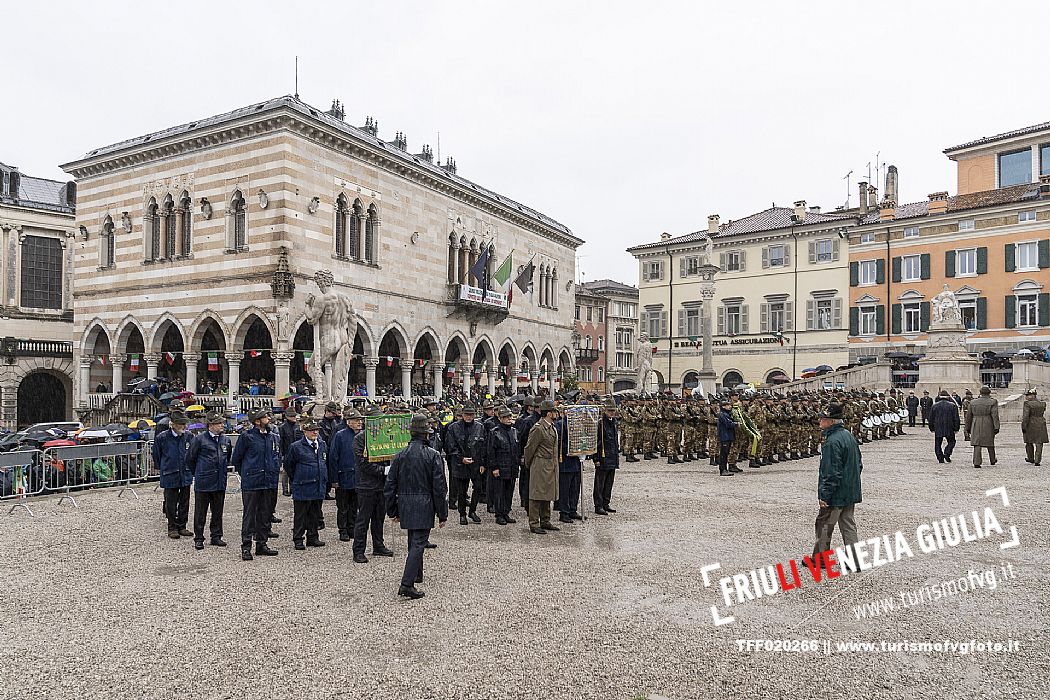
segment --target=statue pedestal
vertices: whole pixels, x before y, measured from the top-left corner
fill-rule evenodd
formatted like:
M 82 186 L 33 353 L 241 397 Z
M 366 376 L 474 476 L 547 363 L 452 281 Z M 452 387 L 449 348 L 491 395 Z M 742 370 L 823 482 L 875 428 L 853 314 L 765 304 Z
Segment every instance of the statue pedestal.
M 936 322 L 929 327 L 926 357 L 918 361 L 919 371 L 919 380 L 915 388 L 917 392 L 928 391 L 934 396 L 942 389 L 961 393 L 967 389 L 977 391 L 981 385 L 979 361 L 968 354 L 966 348 L 966 329 L 960 322 Z
M 699 373 L 699 382 L 700 392 L 704 398 L 717 393 L 715 387 L 717 379 L 717 374 L 713 371 L 701 370 Z

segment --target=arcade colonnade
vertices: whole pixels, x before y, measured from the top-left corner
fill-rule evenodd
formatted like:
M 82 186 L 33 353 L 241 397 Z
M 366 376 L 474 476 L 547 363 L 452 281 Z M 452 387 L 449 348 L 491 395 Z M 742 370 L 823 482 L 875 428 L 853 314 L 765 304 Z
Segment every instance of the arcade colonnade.
M 240 382 L 260 378 L 273 378 L 277 397 L 286 393 L 297 377 L 304 377 L 314 348 L 314 329 L 302 316 L 278 329 L 283 320 L 252 306 L 230 321 L 209 310 L 188 321 L 166 313 L 149 322 L 130 314 L 114 325 L 97 318 L 88 322 L 79 342 L 77 388 L 81 404 L 101 383 L 113 392 L 123 391 L 133 378 L 181 377 L 189 390 L 197 392 L 202 382 L 210 380 L 217 386 L 228 385 L 230 399 L 237 395 Z M 402 396 L 411 398 L 414 385 L 426 385 L 430 394 L 441 397 L 444 385 L 461 384 L 465 392 L 474 387 L 494 395 L 497 385 L 516 391 L 528 383 L 536 394 L 542 384 L 551 392 L 557 391 L 561 377 L 574 376 L 573 354 L 567 346 L 539 345 L 532 340 L 479 332 L 474 338 L 454 327 L 441 332 L 429 326 L 411 330 L 394 320 L 376 332 L 368 321 L 359 317 L 350 370 L 349 393 L 362 383 L 369 396 L 382 395 L 392 385 L 400 385 Z

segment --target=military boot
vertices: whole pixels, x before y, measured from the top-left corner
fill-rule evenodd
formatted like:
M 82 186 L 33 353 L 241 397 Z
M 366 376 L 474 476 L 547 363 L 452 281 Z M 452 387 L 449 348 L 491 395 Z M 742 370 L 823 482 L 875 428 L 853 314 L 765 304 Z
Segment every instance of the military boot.
M 628 453 L 625 458 L 626 463 L 627 462 L 639 462 L 640 460 L 635 456 L 633 452 L 632 453 Z

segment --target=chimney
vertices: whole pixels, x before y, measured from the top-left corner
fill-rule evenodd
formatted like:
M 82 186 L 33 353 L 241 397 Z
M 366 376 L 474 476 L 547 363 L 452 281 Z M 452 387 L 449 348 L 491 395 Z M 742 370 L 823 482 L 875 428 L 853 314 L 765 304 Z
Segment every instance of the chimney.
M 821 207 L 819 206 L 812 206 L 809 208 L 809 212 L 815 214 L 820 214 L 821 212 Z
M 868 184 L 865 180 L 858 183 L 859 197 L 859 213 L 863 216 L 867 214 L 870 207 L 868 199 Z
M 671 234 L 667 232 L 663 232 L 660 237 L 662 242 L 663 241 L 669 240 L 673 236 Z
M 942 191 L 929 194 L 929 200 L 927 213 L 931 215 L 947 213 L 948 197 L 948 191 Z
M 895 165 L 891 165 L 887 168 L 885 187 L 885 197 L 895 203 L 898 202 L 898 171 Z
M 457 169 L 455 160 L 451 157 L 447 157 L 446 164 L 440 167 L 445 170 L 451 174 L 456 174 Z
M 66 204 L 71 207 L 76 207 L 76 196 L 77 186 L 75 181 L 70 181 L 66 184 L 64 192 Z
M 869 184 L 868 189 L 868 206 L 869 210 L 873 210 L 877 209 L 877 188 L 873 185 Z
M 794 202 L 793 222 L 798 223 L 803 223 L 805 219 L 806 207 L 805 199 Z
M 407 138 L 403 132 L 398 131 L 395 135 L 395 139 L 391 142 L 389 144 L 403 151 L 407 151 Z
M 421 159 L 429 163 L 433 163 L 433 152 L 428 144 L 424 144 L 423 148 L 421 153 L 416 155 Z
M 879 207 L 879 221 L 889 221 L 895 219 L 896 213 L 896 202 L 885 197 Z
M 19 200 L 20 186 L 20 172 L 16 169 L 12 169 L 9 173 L 9 183 L 8 196 L 15 200 Z
M 708 233 L 717 233 L 720 228 L 720 215 L 716 214 L 708 215 Z
M 340 120 L 345 120 L 345 111 L 339 99 L 333 99 L 331 107 L 326 113 Z
M 378 136 L 377 135 L 378 129 L 378 121 L 373 119 L 371 116 L 367 116 L 364 126 L 360 128 L 374 137 Z

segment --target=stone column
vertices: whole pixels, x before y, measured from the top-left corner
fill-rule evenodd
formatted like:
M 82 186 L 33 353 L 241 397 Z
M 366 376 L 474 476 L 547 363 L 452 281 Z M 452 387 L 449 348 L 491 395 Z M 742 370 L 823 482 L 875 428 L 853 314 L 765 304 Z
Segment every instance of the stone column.
M 198 389 L 198 379 L 197 375 L 198 369 L 198 363 L 201 357 L 200 353 L 183 353 L 182 355 L 186 368 L 186 388 L 190 391 L 196 393 Z
M 468 398 L 473 384 L 473 375 L 474 365 L 466 364 L 462 366 L 463 371 L 462 384 L 463 391 Z
M 152 380 L 157 378 L 159 365 L 161 357 L 156 354 L 143 354 L 143 360 L 146 364 L 147 370 L 147 379 Z M 189 391 L 194 391 L 195 387 L 186 386 Z
M 91 392 L 91 368 L 93 363 L 91 358 L 81 357 L 79 363 L 79 367 L 80 373 L 79 377 L 80 403 L 86 405 L 88 401 L 88 396 Z
M 365 357 L 363 360 L 366 372 L 366 391 L 370 399 L 374 400 L 376 393 L 376 369 L 379 363 L 379 357 Z
M 17 295 L 18 283 L 17 263 L 18 259 L 18 248 L 21 244 L 22 240 L 22 226 L 11 226 L 9 236 L 7 252 L 6 269 L 7 291 L 7 301 L 8 305 L 14 307 L 18 305 Z
M 530 368 L 529 372 L 531 388 L 533 395 L 538 394 L 539 384 L 538 380 L 539 378 L 539 371 L 535 369 Z
M 555 395 L 556 390 L 556 386 L 555 377 L 558 376 L 554 371 L 549 371 L 548 388 L 552 400 Z
M 290 367 L 295 355 L 294 351 L 271 351 L 271 356 L 274 362 L 275 370 L 275 400 L 289 391 L 290 381 Z M 331 400 L 342 401 L 344 397 L 337 397 L 325 396 L 326 399 Z M 317 387 L 318 391 L 326 391 L 327 387 Z
M 228 376 L 227 380 L 228 386 L 228 394 L 230 402 L 230 408 L 236 411 L 238 408 L 236 401 L 238 395 L 240 374 L 240 364 L 244 356 L 244 352 L 225 352 L 224 355 L 228 364 Z
M 401 371 L 402 393 L 406 402 L 412 398 L 412 358 L 407 358 L 401 357 Z
M 491 365 L 489 365 L 487 374 L 488 384 L 488 392 L 491 396 L 495 396 L 496 390 L 496 375 L 497 373 Z
M 443 375 L 444 367 L 443 363 L 435 362 L 432 371 L 432 379 L 434 386 L 434 395 L 435 399 L 440 401 L 443 394 Z
M 701 268 L 701 281 L 700 286 L 702 326 L 702 368 L 699 374 L 699 384 L 701 392 L 705 395 L 713 394 L 715 390 L 716 374 L 713 367 L 712 320 L 716 312 L 714 303 L 715 287 L 715 275 L 719 270 L 718 266 L 705 263 Z
M 6 305 L 8 296 L 7 291 L 7 274 L 6 274 L 8 263 L 8 251 L 7 242 L 11 225 L 5 224 L 0 227 L 0 306 Z
M 127 356 L 122 354 L 111 354 L 109 358 L 111 362 L 112 378 L 111 390 L 115 393 L 119 393 L 123 391 L 123 363 L 127 360 Z

